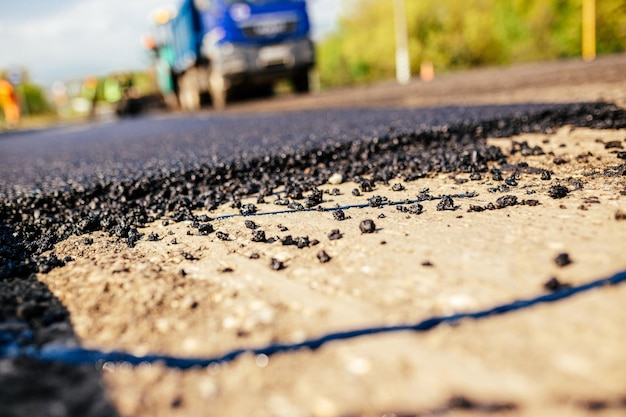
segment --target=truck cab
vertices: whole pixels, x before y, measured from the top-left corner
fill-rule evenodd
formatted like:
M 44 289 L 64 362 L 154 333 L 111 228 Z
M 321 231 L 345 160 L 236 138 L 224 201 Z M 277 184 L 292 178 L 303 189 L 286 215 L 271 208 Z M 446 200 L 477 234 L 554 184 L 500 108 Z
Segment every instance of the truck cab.
M 170 45 L 174 53 L 171 71 L 175 82 L 175 87 L 181 108 L 188 110 L 199 109 L 203 95 L 208 95 L 216 109 L 224 108 L 229 97 L 233 92 L 262 87 L 271 87 L 276 81 L 285 79 L 291 81 L 296 92 L 309 92 L 308 72 L 315 64 L 314 50 L 310 35 L 310 25 L 305 0 L 183 0 L 175 16 L 169 22 L 171 34 Z

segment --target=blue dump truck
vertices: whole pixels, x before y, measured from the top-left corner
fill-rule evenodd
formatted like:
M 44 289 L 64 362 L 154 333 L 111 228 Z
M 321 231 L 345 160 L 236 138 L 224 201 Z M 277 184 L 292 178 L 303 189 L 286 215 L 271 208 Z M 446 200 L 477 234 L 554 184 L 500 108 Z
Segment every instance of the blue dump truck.
M 161 24 L 161 33 L 165 28 L 167 33 L 154 48 L 157 54 L 156 66 L 160 88 L 166 95 L 169 90 L 183 110 L 196 110 L 206 101 L 210 100 L 215 109 L 223 109 L 230 97 L 261 91 L 272 91 L 274 83 L 280 80 L 290 80 L 295 91 L 301 93 L 309 92 L 309 72 L 316 62 L 305 0 L 183 0 L 175 13 L 165 22 Z

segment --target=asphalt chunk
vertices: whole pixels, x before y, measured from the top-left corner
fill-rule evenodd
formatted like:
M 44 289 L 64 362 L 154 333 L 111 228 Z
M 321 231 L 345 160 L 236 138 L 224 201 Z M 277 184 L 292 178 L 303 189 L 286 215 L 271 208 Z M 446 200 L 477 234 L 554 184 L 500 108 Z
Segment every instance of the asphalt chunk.
M 257 207 L 253 204 L 243 204 L 239 209 L 241 214 L 245 216 L 255 214 L 257 211 Z
M 362 234 L 373 233 L 376 231 L 376 226 L 373 220 L 369 219 L 367 219 L 362 221 L 361 222 L 359 226 L 359 227 Z
M 245 220 L 245 227 L 252 230 L 258 229 L 259 227 L 254 221 L 250 220 Z
M 197 228 L 200 235 L 205 236 L 210 234 L 214 232 L 214 230 L 213 226 L 209 223 L 202 223 L 204 224 L 199 224 Z
M 559 199 L 563 198 L 567 196 L 570 190 L 566 187 L 561 185 L 554 185 L 549 188 L 548 193 L 549 196 L 554 199 Z
M 328 235 L 328 239 L 332 241 L 341 239 L 343 236 L 339 229 L 333 229 Z
M 608 141 L 610 142 L 606 142 L 604 148 L 607 149 L 623 149 L 623 144 L 619 141 Z
M 514 206 L 518 204 L 518 200 L 516 196 L 512 195 L 507 195 L 500 197 L 496 200 L 495 207 L 498 209 L 502 209 L 502 208 Z
M 316 188 L 314 188 L 311 193 L 311 195 L 307 196 L 305 199 L 305 205 L 307 208 L 311 208 L 316 206 L 322 203 L 323 201 L 323 192 Z
M 573 263 L 568 253 L 560 253 L 554 260 L 555 264 L 560 267 L 564 267 Z
M 286 267 L 283 262 L 275 258 L 272 258 L 270 263 L 270 267 L 272 270 L 279 271 L 285 269 Z
M 555 292 L 563 289 L 567 289 L 572 288 L 570 284 L 560 282 L 556 277 L 551 277 L 548 281 L 544 283 L 544 288 L 549 291 L 551 292 Z
M 220 240 L 225 241 L 229 241 L 230 239 L 230 238 L 229 234 L 224 232 L 219 231 L 216 233 L 216 237 Z
M 373 196 L 367 200 L 369 205 L 374 208 L 381 207 L 384 203 L 388 201 L 389 200 L 385 197 L 379 196 L 380 195 L 377 195 Z
M 323 250 L 322 250 L 318 252 L 316 256 L 320 263 L 326 263 L 330 261 L 331 259 L 331 257 Z
M 408 206 L 400 205 L 396 206 L 396 210 L 405 213 L 417 215 L 422 214 L 424 211 L 423 205 L 422 205 L 418 203 L 415 203 Z
M 333 215 L 334 219 L 338 221 L 342 221 L 346 219 L 346 216 L 344 211 L 340 209 L 333 211 Z
M 437 204 L 437 208 L 436 206 L 437 211 L 454 211 L 458 209 L 459 207 L 454 205 L 454 201 L 452 197 L 450 196 L 441 196 L 441 201 Z
M 305 208 L 301 203 L 297 202 L 291 202 L 288 206 L 289 209 L 299 211 L 304 211 L 305 209 Z
M 267 242 L 267 240 L 265 232 L 262 230 L 255 230 L 252 232 L 252 236 L 251 240 L 254 242 Z
M 195 261 L 200 259 L 191 254 L 187 252 L 183 251 L 180 252 L 184 259 L 191 261 Z
M 295 240 L 295 244 L 299 249 L 303 249 L 309 247 L 311 243 L 307 235 L 303 237 L 297 237 Z

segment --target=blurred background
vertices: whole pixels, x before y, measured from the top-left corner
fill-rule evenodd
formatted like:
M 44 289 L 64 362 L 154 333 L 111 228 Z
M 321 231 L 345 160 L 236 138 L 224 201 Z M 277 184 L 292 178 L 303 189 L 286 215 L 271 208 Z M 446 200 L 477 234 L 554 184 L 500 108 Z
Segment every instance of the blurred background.
M 405 21 L 405 45 L 408 70 L 423 83 L 437 74 L 484 66 L 501 66 L 519 63 L 579 57 L 583 55 L 583 10 L 592 3 L 594 24 L 593 56 L 626 51 L 626 0 L 307 0 L 316 52 L 315 91 L 392 79 L 397 76 L 396 67 L 399 16 Z M 0 0 L 0 74 L 10 85 L 21 112 L 20 127 L 29 127 L 67 120 L 91 118 L 113 113 L 115 106 L 123 97 L 125 90 L 132 87 L 134 95 L 147 96 L 157 93 L 151 53 L 141 44 L 146 34 L 154 30 L 154 10 L 169 3 L 163 0 L 31 0 L 27 1 Z M 9 126 L 5 109 L 0 117 L 2 128 Z M 403 9 L 399 15 L 398 5 L 401 1 Z

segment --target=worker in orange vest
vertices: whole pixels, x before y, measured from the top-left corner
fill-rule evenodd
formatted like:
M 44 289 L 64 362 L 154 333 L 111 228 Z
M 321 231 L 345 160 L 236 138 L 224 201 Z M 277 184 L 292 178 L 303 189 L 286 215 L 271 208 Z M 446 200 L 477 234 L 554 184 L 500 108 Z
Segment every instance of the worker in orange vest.
M 14 128 L 19 124 L 20 118 L 20 108 L 13 85 L 6 79 L 6 75 L 0 78 L 0 107 L 2 107 L 5 119 L 9 128 Z

